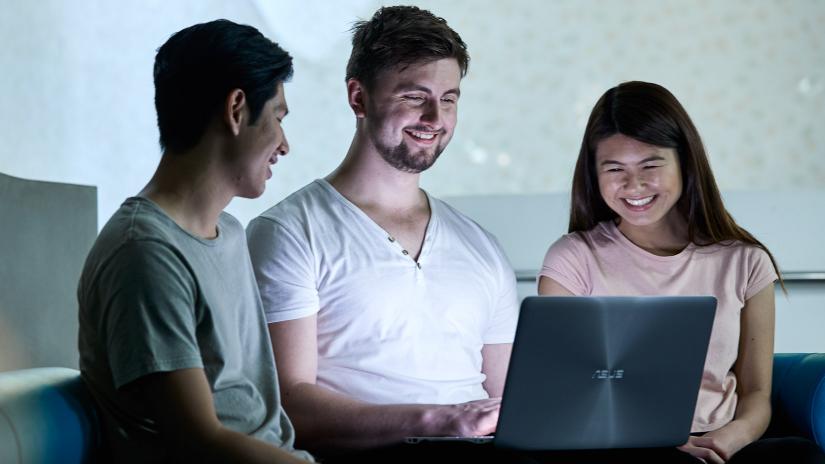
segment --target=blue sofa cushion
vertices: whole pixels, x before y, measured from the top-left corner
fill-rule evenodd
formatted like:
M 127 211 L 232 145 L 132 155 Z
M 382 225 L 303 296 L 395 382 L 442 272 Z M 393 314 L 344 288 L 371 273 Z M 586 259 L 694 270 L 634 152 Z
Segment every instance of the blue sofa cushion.
M 820 447 L 825 449 L 825 354 L 821 353 L 810 354 L 798 353 L 781 353 L 774 356 L 772 395 L 773 417 L 767 435 L 774 436 L 801 435 L 814 440 Z
M 37 368 L 0 373 L 0 462 L 82 464 L 96 461 L 101 445 L 100 428 L 92 399 L 77 370 L 65 368 Z

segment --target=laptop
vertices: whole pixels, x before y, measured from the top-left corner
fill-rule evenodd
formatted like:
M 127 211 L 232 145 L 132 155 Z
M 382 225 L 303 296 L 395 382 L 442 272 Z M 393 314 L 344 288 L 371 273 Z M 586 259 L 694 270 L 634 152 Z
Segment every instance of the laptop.
M 483 444 L 492 441 L 495 446 L 523 450 L 567 450 L 666 447 L 677 446 L 686 442 L 689 436 L 716 308 L 716 299 L 710 296 L 616 297 L 539 297 L 525 297 L 522 304 L 495 437 L 409 437 L 408 443 L 457 440 Z

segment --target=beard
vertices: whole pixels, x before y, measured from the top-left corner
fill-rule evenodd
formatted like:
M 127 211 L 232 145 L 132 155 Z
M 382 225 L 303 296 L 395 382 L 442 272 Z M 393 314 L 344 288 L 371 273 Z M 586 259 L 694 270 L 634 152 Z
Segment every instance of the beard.
M 413 154 L 403 140 L 399 144 L 393 147 L 380 144 L 375 145 L 384 160 L 393 167 L 401 171 L 409 173 L 420 173 L 431 167 L 436 161 L 445 148 L 442 144 L 437 145 L 432 155 L 423 150 Z

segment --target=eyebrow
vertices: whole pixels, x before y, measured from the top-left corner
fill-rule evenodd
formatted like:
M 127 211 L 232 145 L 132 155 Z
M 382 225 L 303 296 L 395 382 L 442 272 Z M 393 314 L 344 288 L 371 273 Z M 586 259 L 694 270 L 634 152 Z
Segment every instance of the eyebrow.
M 394 88 L 394 93 L 400 93 L 410 91 L 419 91 L 424 92 L 428 94 L 432 94 L 431 89 L 417 84 L 409 83 L 403 83 L 403 82 L 398 85 Z M 446 91 L 443 95 L 450 94 L 454 94 L 460 97 L 460 88 L 454 88 Z
M 667 161 L 664 157 L 660 155 L 652 155 L 638 162 L 637 164 L 642 164 L 653 161 Z M 612 160 L 605 160 L 600 163 L 601 165 L 612 164 L 624 165 L 625 164 L 618 161 Z

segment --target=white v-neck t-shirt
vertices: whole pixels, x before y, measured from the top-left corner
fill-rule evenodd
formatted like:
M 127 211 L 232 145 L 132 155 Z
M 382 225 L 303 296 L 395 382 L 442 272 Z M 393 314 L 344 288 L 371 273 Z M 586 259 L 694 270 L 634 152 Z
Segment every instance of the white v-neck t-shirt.
M 377 404 L 404 403 L 452 404 L 489 397 L 483 386 L 481 348 L 486 344 L 512 343 L 518 315 L 515 275 L 496 239 L 470 219 L 443 202 L 428 195 L 431 216 L 417 263 L 387 232 L 321 178 L 298 191 L 250 222 L 247 231 L 250 252 L 268 323 L 292 320 L 317 314 L 318 338 L 318 385 L 357 399 Z

